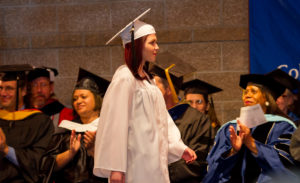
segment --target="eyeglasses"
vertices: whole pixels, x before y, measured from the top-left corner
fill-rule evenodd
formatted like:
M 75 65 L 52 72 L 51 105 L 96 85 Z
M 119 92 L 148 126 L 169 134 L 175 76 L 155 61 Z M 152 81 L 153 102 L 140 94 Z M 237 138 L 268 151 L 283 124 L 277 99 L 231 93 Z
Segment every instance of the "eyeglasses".
M 16 89 L 15 87 L 8 86 L 6 87 L 0 86 L 0 93 L 2 90 L 7 92 L 10 93 L 14 92 Z
M 200 99 L 198 100 L 187 100 L 187 102 L 191 105 L 195 104 L 198 105 L 202 104 L 203 102 L 204 101 Z
M 289 98 L 294 96 L 292 95 L 286 94 L 282 94 L 281 97 L 285 98 Z
M 260 90 L 256 90 L 252 88 L 253 89 L 244 89 L 243 92 L 243 96 L 248 95 L 246 94 L 251 93 L 253 95 L 257 94 L 259 91 Z
M 47 83 L 32 83 L 31 87 L 34 88 L 40 87 L 41 88 L 45 88 L 49 86 L 49 84 Z

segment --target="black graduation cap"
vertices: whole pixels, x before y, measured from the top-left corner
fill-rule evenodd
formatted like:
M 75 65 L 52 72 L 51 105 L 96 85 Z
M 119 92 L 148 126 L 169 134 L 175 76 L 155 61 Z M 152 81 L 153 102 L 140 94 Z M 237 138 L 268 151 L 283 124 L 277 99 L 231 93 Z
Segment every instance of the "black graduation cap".
M 167 79 L 165 69 L 169 68 L 173 63 L 174 65 L 175 66 L 169 69 L 169 74 L 172 81 L 172 84 L 179 90 L 183 81 L 183 76 L 189 73 L 195 72 L 196 70 L 194 67 L 187 63 L 186 63 L 178 57 L 174 55 L 167 51 L 158 54 L 155 63 L 150 63 L 149 70 L 149 72 L 162 78 Z M 171 83 L 168 84 L 171 86 Z
M 86 89 L 91 91 L 102 96 L 104 95 L 110 83 L 111 82 L 107 80 L 92 73 L 84 69 L 80 68 L 79 69 L 79 70 L 77 82 L 75 87 L 75 91 L 77 89 Z
M 178 104 L 178 99 L 174 86 L 179 90 L 183 81 L 183 76 L 189 73 L 196 71 L 196 69 L 190 65 L 186 63 L 185 63 L 179 58 L 172 54 L 168 52 L 162 52 L 164 53 L 159 53 L 156 59 L 156 63 L 151 63 L 149 67 L 149 72 L 154 75 L 156 75 L 162 78 L 167 80 L 169 84 L 173 97 L 174 102 Z
M 284 86 L 291 91 L 299 89 L 300 83 L 299 81 L 280 69 L 276 69 L 276 70 L 270 72 L 265 75 L 267 75 L 271 77 L 275 80 L 280 83 Z
M 239 85 L 245 90 L 248 84 L 248 83 L 252 83 L 261 85 L 267 88 L 268 88 L 272 95 L 275 100 L 280 96 L 281 96 L 283 92 L 284 92 L 286 87 L 281 84 L 271 77 L 267 75 L 257 74 L 246 74 L 240 76 L 240 81 Z
M 185 91 L 185 95 L 189 91 L 195 92 L 197 94 L 208 95 L 222 91 L 223 91 L 222 89 L 212 85 L 199 79 L 196 79 L 188 81 L 184 83 L 183 82 L 181 89 Z M 210 100 L 208 101 L 210 104 L 210 112 L 211 112 L 215 113 L 214 108 L 214 104 L 212 96 L 210 96 Z
M 27 64 L 17 64 L 15 65 L 1 65 L 0 68 L 0 73 L 4 73 L 4 74 L 1 78 L 2 81 L 17 81 L 16 96 L 16 111 L 18 110 L 18 106 L 19 100 L 18 102 L 19 88 L 19 82 L 20 80 L 26 83 L 26 71 L 30 71 L 34 69 L 33 68 L 31 65 Z
M 45 77 L 49 78 L 52 83 L 54 81 L 54 77 L 58 75 L 58 71 L 54 68 L 53 68 L 42 66 L 43 67 L 38 67 L 33 70 L 28 73 L 28 81 L 30 82 L 34 80 L 39 77 Z
M 223 91 L 222 89 L 212 85 L 208 83 L 198 79 L 193 79 L 195 80 L 186 81 L 188 82 L 183 83 L 181 88 L 184 90 L 190 89 L 192 88 L 196 88 L 198 93 L 203 94 L 207 94 L 207 95 L 215 93 L 222 91 Z
M 3 81 L 12 81 L 17 80 L 18 76 L 20 80 L 21 79 L 25 79 L 25 72 L 28 71 L 32 70 L 34 68 L 31 65 L 27 64 L 19 64 L 15 65 L 1 65 L 0 68 L 0 73 L 4 73 L 4 74 L 1 79 Z

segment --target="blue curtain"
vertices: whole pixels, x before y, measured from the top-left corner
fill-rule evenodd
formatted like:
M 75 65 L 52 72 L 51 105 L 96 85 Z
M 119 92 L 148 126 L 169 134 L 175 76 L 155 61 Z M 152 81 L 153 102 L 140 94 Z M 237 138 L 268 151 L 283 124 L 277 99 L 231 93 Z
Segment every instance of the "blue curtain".
M 300 78 L 300 0 L 249 0 L 249 30 L 250 62 L 250 73 L 259 73 L 261 74 L 269 72 L 277 68 L 280 68 L 299 80 Z

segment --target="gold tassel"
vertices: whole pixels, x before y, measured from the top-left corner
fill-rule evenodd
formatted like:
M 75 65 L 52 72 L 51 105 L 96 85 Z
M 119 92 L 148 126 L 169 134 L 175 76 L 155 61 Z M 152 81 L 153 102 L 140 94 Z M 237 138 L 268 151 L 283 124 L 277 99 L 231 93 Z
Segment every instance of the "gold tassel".
M 170 87 L 173 99 L 173 101 L 177 104 L 179 102 L 178 97 L 177 95 L 173 84 L 169 73 L 169 69 L 170 69 L 176 65 L 174 64 L 172 64 L 172 65 L 165 69 L 165 71 L 166 77 Z

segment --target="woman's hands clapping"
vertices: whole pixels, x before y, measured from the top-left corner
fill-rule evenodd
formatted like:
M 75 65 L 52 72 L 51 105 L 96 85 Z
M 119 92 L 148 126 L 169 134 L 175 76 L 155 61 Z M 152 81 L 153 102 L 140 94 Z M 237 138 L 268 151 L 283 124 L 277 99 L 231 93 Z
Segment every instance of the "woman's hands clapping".
M 247 148 L 255 154 L 257 154 L 258 153 L 255 142 L 255 139 L 252 137 L 251 132 L 249 128 L 243 124 L 238 120 L 237 123 L 240 129 L 239 134 L 236 133 L 233 126 L 231 126 L 229 127 L 231 146 L 232 144 L 232 149 L 230 153 L 230 155 L 231 155 L 239 151 L 240 151 L 241 148 L 243 144 L 245 144 Z
M 84 140 L 85 148 L 86 148 L 89 155 L 91 156 L 95 155 L 94 154 L 95 141 L 96 131 L 86 131 L 84 135 Z

